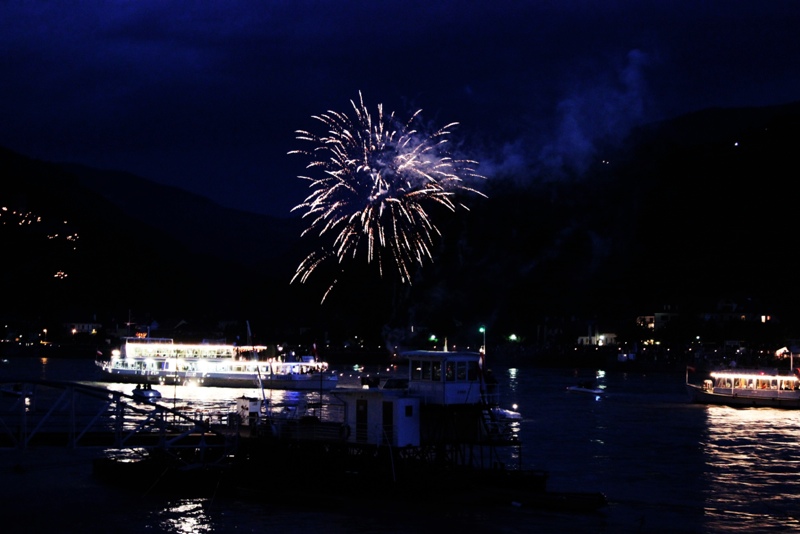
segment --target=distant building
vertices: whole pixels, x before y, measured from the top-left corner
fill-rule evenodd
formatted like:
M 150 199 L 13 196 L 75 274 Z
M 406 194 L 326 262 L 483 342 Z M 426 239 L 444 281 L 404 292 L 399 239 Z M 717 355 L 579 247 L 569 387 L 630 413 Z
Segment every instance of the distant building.
M 77 322 L 73 323 L 66 323 L 65 326 L 68 333 L 77 334 L 79 333 L 84 334 L 97 334 L 100 329 L 102 328 L 102 324 L 97 322 L 92 322 L 80 323 Z
M 597 346 L 616 345 L 617 339 L 616 333 L 597 333 L 589 336 L 582 336 L 578 338 L 577 344 L 583 346 Z
M 667 326 L 671 322 L 675 320 L 679 317 L 679 313 L 670 305 L 664 305 L 662 310 L 658 311 L 651 315 L 638 316 L 636 319 L 636 324 L 641 327 L 651 331 L 659 330 Z
M 638 316 L 636 319 L 636 324 L 641 327 L 650 330 L 655 330 L 656 315 L 646 315 L 644 316 Z

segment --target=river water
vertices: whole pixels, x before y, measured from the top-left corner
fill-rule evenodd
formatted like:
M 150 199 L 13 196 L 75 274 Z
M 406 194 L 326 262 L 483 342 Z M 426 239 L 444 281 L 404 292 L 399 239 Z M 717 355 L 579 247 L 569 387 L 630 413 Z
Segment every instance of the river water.
M 263 480 L 265 493 L 258 499 L 213 495 L 189 498 L 169 497 L 101 485 L 91 477 L 90 450 L 0 450 L 1 506 L 0 525 L 18 525 L 18 532 L 110 532 L 225 533 L 256 532 L 394 533 L 438 530 L 480 532 L 654 532 L 673 533 L 800 532 L 800 410 L 740 409 L 689 404 L 682 371 L 653 373 L 576 369 L 510 368 L 494 365 L 492 370 L 500 383 L 503 407 L 520 411 L 525 416 L 520 426 L 523 466 L 548 470 L 551 490 L 604 492 L 610 507 L 597 514 L 565 514 L 518 508 L 468 508 L 427 506 L 424 510 L 383 501 L 327 504 L 316 491 L 313 498 L 298 494 L 295 499 L 270 499 L 267 495 L 281 496 L 281 480 Z M 91 382 L 98 379 L 91 360 L 11 360 L 0 363 L 0 379 L 23 377 Z M 204 408 L 229 405 L 236 397 L 261 395 L 256 390 L 168 387 L 162 389 L 163 400 Z M 594 377 L 607 393 L 604 397 L 567 392 L 566 387 Z M 273 391 L 274 400 L 302 400 L 303 394 Z M 335 495 L 336 480 L 313 481 L 314 486 L 327 485 Z M 131 385 L 105 384 L 124 391 Z

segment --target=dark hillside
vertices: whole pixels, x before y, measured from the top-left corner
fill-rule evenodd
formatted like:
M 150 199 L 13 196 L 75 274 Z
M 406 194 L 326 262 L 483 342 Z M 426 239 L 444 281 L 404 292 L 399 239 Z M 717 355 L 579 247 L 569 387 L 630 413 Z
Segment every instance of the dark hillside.
M 7 313 L 82 316 L 116 314 L 126 315 L 128 309 L 159 309 L 165 314 L 179 314 L 188 309 L 220 304 L 222 296 L 231 292 L 232 277 L 227 265 L 215 256 L 193 252 L 186 243 L 177 240 L 147 221 L 129 216 L 98 193 L 82 185 L 78 177 L 59 165 L 33 160 L 4 150 L 0 155 L 0 171 L 8 178 L 0 203 L 9 210 L 3 212 L 2 238 L 6 252 L 1 285 Z
M 763 298 L 789 313 L 797 299 L 794 288 L 794 267 L 800 259 L 800 251 L 794 244 L 795 221 L 793 204 L 800 167 L 795 150 L 800 142 L 800 105 L 760 110 L 711 110 L 681 118 L 641 133 L 628 164 L 619 175 L 625 183 L 645 183 L 633 225 L 637 230 L 631 245 L 635 262 L 632 292 L 648 292 L 663 300 L 675 295 L 711 298 L 721 295 L 748 295 Z
M 740 299 L 757 303 L 792 324 L 798 298 L 793 275 L 800 253 L 794 242 L 794 189 L 800 170 L 794 150 L 800 143 L 800 104 L 761 109 L 709 110 L 637 129 L 623 146 L 603 149 L 589 172 L 543 183 L 536 175 L 486 181 L 487 199 L 469 199 L 471 210 L 435 218 L 442 234 L 431 261 L 415 272 L 412 287 L 400 286 L 391 268 L 382 279 L 364 260 L 349 264 L 326 304 L 319 304 L 329 280 L 321 270 L 304 285 L 288 283 L 301 259 L 318 246 L 313 237 L 299 239 L 304 223 L 301 219 L 278 219 L 219 207 L 209 200 L 125 173 L 38 161 L 0 149 L 0 170 L 7 179 L 0 195 L 0 235 L 5 253 L 0 275 L 4 316 L 126 316 L 129 310 L 146 310 L 159 318 L 251 319 L 264 335 L 277 337 L 289 332 L 312 338 L 382 336 L 383 326 L 419 326 L 440 332 L 473 331 L 479 323 L 508 331 L 533 332 L 549 321 L 593 322 L 611 330 L 668 303 L 697 311 L 720 299 Z

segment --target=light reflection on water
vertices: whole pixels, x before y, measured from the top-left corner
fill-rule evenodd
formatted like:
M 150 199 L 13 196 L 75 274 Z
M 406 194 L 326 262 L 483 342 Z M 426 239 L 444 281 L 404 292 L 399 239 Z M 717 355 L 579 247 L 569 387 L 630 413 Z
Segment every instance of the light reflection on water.
M 615 371 L 595 374 L 608 393 L 601 398 L 565 393 L 565 389 L 593 370 L 519 368 L 515 374 L 516 386 L 506 391 L 525 416 L 521 429 L 526 467 L 543 467 L 551 473 L 550 488 L 567 491 L 604 491 L 612 504 L 603 520 L 591 528 L 592 532 L 709 532 L 800 531 L 800 444 L 797 439 L 800 428 L 800 410 L 740 409 L 689 404 L 680 373 L 626 373 Z
M 213 532 L 214 528 L 205 509 L 206 499 L 182 499 L 172 503 L 168 503 L 166 507 L 157 513 L 158 529 L 161 532 L 167 532 L 179 534 L 197 534 L 205 532 Z
M 707 515 L 728 530 L 756 528 L 765 530 L 800 529 L 800 443 L 797 438 L 800 427 L 800 410 L 742 409 L 707 406 L 708 432 L 703 447 L 706 459 Z
M 340 403 L 328 393 L 281 390 L 262 390 L 255 388 L 231 388 L 215 387 L 164 385 L 152 387 L 162 394 L 159 403 L 169 408 L 179 410 L 186 415 L 199 419 L 207 419 L 213 422 L 223 422 L 230 413 L 235 412 L 237 399 L 246 398 L 255 401 L 265 401 L 273 415 L 291 417 L 302 415 L 312 415 L 331 420 L 343 420 L 343 411 L 340 407 Z M 132 394 L 135 388 L 134 384 L 96 382 L 91 384 L 127 394 Z

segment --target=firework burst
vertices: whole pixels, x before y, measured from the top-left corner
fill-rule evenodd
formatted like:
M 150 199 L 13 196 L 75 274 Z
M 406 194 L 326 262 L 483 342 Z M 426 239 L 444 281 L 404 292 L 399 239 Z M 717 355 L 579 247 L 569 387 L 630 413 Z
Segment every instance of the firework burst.
M 296 131 L 297 139 L 312 144 L 310 149 L 290 151 L 310 158 L 306 169 L 316 171 L 318 177 L 298 176 L 310 182 L 311 194 L 292 211 L 303 210 L 310 223 L 303 235 L 312 232 L 332 236 L 331 247 L 312 252 L 301 262 L 292 280 L 306 281 L 317 268 L 328 261 L 337 260 L 341 271 L 346 260 L 365 254 L 368 262 L 377 264 L 381 277 L 389 261 L 394 265 L 403 284 L 411 284 L 411 267 L 432 259 L 431 251 L 435 237 L 441 234 L 429 215 L 428 207 L 442 206 L 450 211 L 467 207 L 456 200 L 457 193 L 467 192 L 485 196 L 466 183 L 480 177 L 474 169 L 478 162 L 453 158 L 447 149 L 449 132 L 458 123 L 452 123 L 427 136 L 413 127 L 420 114 L 419 109 L 405 124 L 396 119 L 394 113 L 384 116 L 382 103 L 377 106 L 377 116 L 373 117 L 367 109 L 360 91 L 358 102 L 351 101 L 354 113 L 352 120 L 347 114 L 331 111 L 313 117 L 328 130 L 320 136 L 307 131 Z M 335 279 L 323 296 L 323 302 L 335 284 Z

